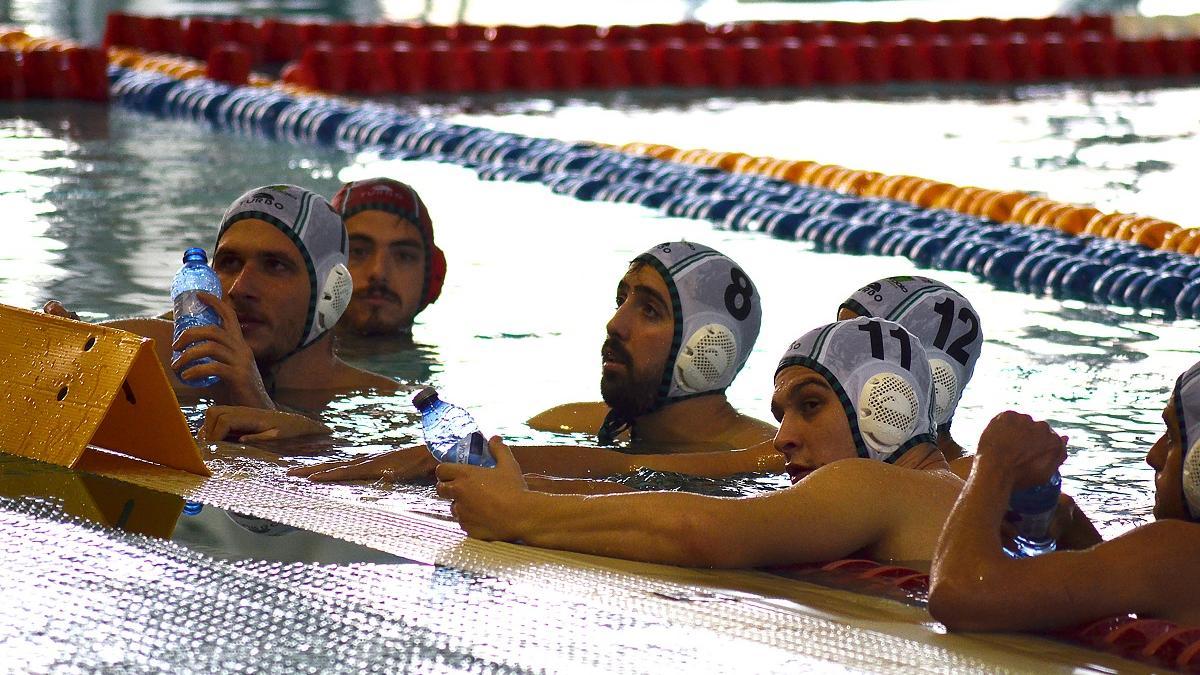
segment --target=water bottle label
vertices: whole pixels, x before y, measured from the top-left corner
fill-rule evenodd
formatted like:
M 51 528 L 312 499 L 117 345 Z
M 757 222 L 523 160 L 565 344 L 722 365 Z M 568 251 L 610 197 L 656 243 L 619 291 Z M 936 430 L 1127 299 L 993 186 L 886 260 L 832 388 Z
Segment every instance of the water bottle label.
M 210 325 L 222 325 L 221 319 L 213 308 L 203 303 L 197 296 L 197 292 L 190 291 L 177 295 L 174 302 L 174 339 L 178 339 L 183 332 L 194 327 Z M 198 379 L 184 380 L 185 384 L 196 387 L 206 387 L 211 386 L 219 382 L 219 378 L 214 375 Z M 211 363 L 212 359 L 206 357 L 195 361 L 192 366 L 202 365 Z M 177 360 L 182 353 L 173 350 L 172 358 Z M 207 341 L 200 341 L 190 344 L 189 348 L 200 345 Z
M 194 315 L 202 315 L 207 311 L 212 312 L 211 308 L 200 300 L 197 291 L 189 291 L 179 294 L 174 301 L 174 316 L 177 318 Z
M 485 467 L 495 467 L 495 462 L 489 451 L 487 439 L 480 432 L 476 431 L 469 435 L 469 457 L 467 461 L 472 464 Z
M 1019 536 L 1029 539 L 1042 539 L 1047 537 L 1055 514 L 1055 508 L 1041 513 L 1025 514 L 1015 513 L 1014 521 Z

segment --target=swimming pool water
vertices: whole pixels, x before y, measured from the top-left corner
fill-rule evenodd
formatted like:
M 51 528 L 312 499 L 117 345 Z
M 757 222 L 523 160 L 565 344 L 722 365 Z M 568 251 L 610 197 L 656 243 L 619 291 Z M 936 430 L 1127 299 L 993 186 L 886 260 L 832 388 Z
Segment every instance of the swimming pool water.
M 589 438 L 534 432 L 522 424 L 528 416 L 558 402 L 597 398 L 599 348 L 618 279 L 630 257 L 659 242 L 682 237 L 712 245 L 740 261 L 761 290 L 765 309 L 762 336 L 729 397 L 742 410 L 765 418 L 775 360 L 793 338 L 832 315 L 847 293 L 876 277 L 917 272 L 907 260 L 815 254 L 804 245 L 751 234 L 713 231 L 704 223 L 662 217 L 638 206 L 577 202 L 535 185 L 482 182 L 464 168 L 247 139 L 92 104 L 0 103 L 0 212 L 7 216 L 0 256 L 0 302 L 33 308 L 54 296 L 92 320 L 163 311 L 170 281 L 185 246 L 211 246 L 217 220 L 228 202 L 251 185 L 290 181 L 330 195 L 342 181 L 385 173 L 414 184 L 427 201 L 451 265 L 443 298 L 420 317 L 413 349 L 345 339 L 340 350 L 351 361 L 413 385 L 430 383 L 475 413 L 483 429 L 522 443 L 586 442 Z M 487 559 L 467 542 L 431 565 L 314 565 L 203 555 L 149 537 L 102 531 L 64 516 L 57 500 L 4 494 L 0 499 L 1 586 L 21 602 L 0 615 L 0 668 L 204 672 L 215 670 L 501 672 L 538 669 L 613 672 L 733 670 L 752 662 L 759 671 L 862 669 L 901 672 L 980 669 L 969 654 L 878 633 L 842 633 L 804 613 L 769 615 L 774 596 L 666 588 L 647 575 L 627 578 L 549 561 L 489 569 L 513 547 L 490 547 Z M 457 121 L 537 135 L 614 142 L 639 140 L 803 158 L 997 188 L 1022 189 L 1197 224 L 1190 193 L 1196 161 L 1196 88 L 1131 91 L 1047 86 L 1014 90 L 959 90 L 941 98 L 911 88 L 747 98 L 707 93 L 541 98 L 495 104 L 455 100 L 419 108 Z M 956 437 L 969 448 L 992 414 L 1009 407 L 1048 419 L 1072 439 L 1064 483 L 1108 537 L 1149 519 L 1152 474 L 1141 458 L 1162 427 L 1158 415 L 1176 375 L 1196 359 L 1195 322 L 1168 323 L 1130 312 L 997 291 L 964 274 L 936 273 L 969 296 L 982 315 L 987 344 L 955 423 Z M 390 398 L 356 394 L 334 400 L 325 418 L 336 431 L 334 441 L 209 451 L 209 464 L 219 476 L 275 482 L 284 494 L 349 500 L 359 506 L 444 520 L 450 516 L 428 484 L 315 485 L 281 476 L 284 468 L 320 459 L 368 454 L 416 440 L 419 424 L 405 393 Z M 17 1 L 6 8 L 52 32 L 96 36 L 98 16 L 121 3 Z M 774 489 L 786 481 L 772 476 L 713 482 L 645 472 L 627 479 L 633 485 L 729 494 Z M 318 12 L 349 12 L 358 19 L 411 10 L 402 3 L 316 2 Z M 806 11 L 907 11 L 930 2 L 802 3 Z M 613 22 L 673 20 L 646 3 L 605 3 Z M 720 1 L 700 7 L 701 18 L 721 21 L 737 12 L 781 12 L 781 7 Z M 206 12 L 304 8 L 300 2 L 205 4 Z M 469 21 L 523 10 L 506 3 L 473 3 Z M 193 5 L 174 1 L 138 3 L 134 9 L 192 11 Z M 434 2 L 436 19 L 451 20 L 449 3 Z M 576 3 L 554 3 L 554 12 L 583 12 Z M 1004 7 L 1022 15 L 1036 2 L 1015 2 Z M 186 409 L 195 426 L 204 403 Z M 604 19 L 577 13 L 563 23 Z M 338 521 L 338 511 L 304 516 Z M 532 21 L 555 21 L 544 9 Z
M 765 418 L 774 363 L 787 343 L 814 325 L 830 320 L 839 301 L 861 284 L 882 276 L 918 272 L 906 259 L 812 254 L 803 245 L 753 234 L 712 231 L 706 223 L 668 218 L 634 205 L 580 202 L 552 194 L 540 185 L 482 182 L 469 169 L 212 133 L 193 125 L 83 104 L 27 103 L 0 107 L 0 207 L 12 217 L 10 245 L 0 253 L 0 301 L 29 308 L 56 297 L 91 319 L 160 312 L 183 246 L 210 246 L 218 216 L 232 198 L 254 183 L 294 182 L 331 195 L 341 181 L 385 173 L 414 184 L 426 200 L 450 263 L 444 297 L 423 314 L 415 331 L 416 349 L 395 349 L 357 340 L 345 344 L 350 360 L 409 383 L 431 383 L 475 412 L 482 427 L 517 442 L 556 443 L 582 440 L 531 431 L 522 422 L 557 402 L 597 399 L 598 353 L 617 281 L 630 257 L 661 241 L 684 238 L 712 245 L 741 262 L 762 292 L 764 309 L 763 331 L 748 364 L 728 393 L 739 409 Z M 996 187 L 1019 187 L 1167 217 L 1183 207 L 1185 191 L 1142 186 L 1172 184 L 1188 171 L 1197 121 L 1168 113 L 1196 90 L 1165 90 L 1139 94 L 1064 88 L 1024 92 L 1020 98 L 967 96 L 951 99 L 753 101 L 715 97 L 670 105 L 632 100 L 617 111 L 580 101 L 528 104 L 521 113 L 458 112 L 458 121 L 570 139 L 659 140 L 681 146 L 735 149 L 919 174 Z M 1130 312 L 997 291 L 965 274 L 937 273 L 969 296 L 982 315 L 987 345 L 955 422 L 956 435 L 968 448 L 993 414 L 1010 407 L 1050 420 L 1072 439 L 1073 455 L 1064 469 L 1066 485 L 1108 535 L 1147 519 L 1153 488 L 1141 454 L 1160 430 L 1158 416 L 1173 378 L 1193 361 L 1193 322 L 1166 323 Z M 418 427 L 406 394 L 384 399 L 354 395 L 337 400 L 326 417 L 338 433 L 334 456 L 369 453 L 415 440 Z M 283 465 L 313 461 L 280 450 Z

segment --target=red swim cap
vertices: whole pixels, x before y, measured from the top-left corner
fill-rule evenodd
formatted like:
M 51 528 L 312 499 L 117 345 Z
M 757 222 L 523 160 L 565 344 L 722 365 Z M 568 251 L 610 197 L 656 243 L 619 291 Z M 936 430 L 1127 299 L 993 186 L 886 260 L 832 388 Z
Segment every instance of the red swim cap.
M 435 245 L 432 224 L 428 211 L 417 192 L 410 185 L 388 178 L 374 178 L 344 184 L 331 200 L 332 207 L 345 219 L 366 210 L 377 210 L 396 215 L 415 225 L 420 231 L 424 244 L 426 260 L 426 271 L 422 299 L 421 309 L 436 301 L 442 289 L 447 267 L 444 253 Z

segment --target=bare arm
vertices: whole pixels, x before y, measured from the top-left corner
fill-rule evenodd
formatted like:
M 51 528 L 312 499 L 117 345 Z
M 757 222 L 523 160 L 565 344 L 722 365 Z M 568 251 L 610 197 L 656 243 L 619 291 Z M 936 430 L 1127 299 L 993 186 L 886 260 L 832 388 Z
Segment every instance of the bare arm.
M 835 559 L 877 544 L 892 523 L 887 495 L 881 495 L 866 509 L 847 508 L 846 491 L 860 480 L 859 472 L 872 469 L 854 460 L 832 464 L 810 475 L 802 484 L 772 494 L 735 499 L 660 492 L 596 496 L 556 495 L 528 491 L 508 448 L 496 438 L 491 446 L 498 463 L 495 471 L 460 465 L 443 465 L 438 468 L 439 494 L 454 501 L 453 510 L 464 530 L 474 537 L 489 540 L 521 541 L 531 545 L 668 564 L 717 567 L 749 567 Z
M 1057 542 L 1058 550 L 1078 550 L 1092 547 L 1104 540 L 1090 519 L 1078 506 L 1070 495 L 1063 493 L 1059 497 L 1059 501 L 1050 532 Z M 950 470 L 964 480 L 968 479 L 975 460 L 975 456 L 966 456 L 949 462 Z
M 535 474 L 526 474 L 524 478 L 529 490 L 554 494 L 566 494 L 589 495 L 626 493 L 636 491 L 621 483 L 599 480 L 564 478 L 558 478 Z
M 1001 549 L 999 526 L 1014 488 L 1023 489 L 1045 482 L 1066 457 L 1065 439 L 1058 437 L 1048 425 L 1009 411 L 995 417 L 982 434 L 971 475 L 942 531 L 933 562 L 929 609 L 933 616 L 955 630 L 1023 630 L 1062 627 L 1118 613 L 1135 612 L 1166 618 L 1200 615 L 1195 608 L 1200 606 L 1200 526 L 1186 523 L 1156 523 L 1087 550 L 1051 553 L 1028 559 L 1011 560 Z
M 524 472 L 566 478 L 596 478 L 633 473 L 644 468 L 712 478 L 748 472 L 783 472 L 783 457 L 768 442 L 742 450 L 656 455 L 634 455 L 607 449 L 583 446 L 518 446 L 510 449 Z M 372 480 L 386 477 L 395 480 L 405 480 L 430 475 L 437 464 L 424 446 L 420 445 L 384 453 L 370 458 L 326 463 L 293 469 L 288 474 L 322 482 L 353 480 Z
M 673 472 L 702 477 L 715 478 L 750 472 L 766 472 L 781 473 L 784 469 L 783 456 L 774 450 L 772 443 L 767 441 L 746 449 L 708 452 L 649 455 L 635 455 L 602 448 L 579 446 L 522 446 L 511 449 L 525 472 L 572 478 L 589 478 L 632 473 L 642 469 Z
M 1029 559 L 1012 560 L 1003 553 L 997 527 L 1003 517 L 1012 485 L 1001 471 L 975 470 L 944 529 L 934 560 L 929 609 L 933 616 L 955 630 L 1037 630 L 1070 626 L 1111 615 L 1132 612 L 1171 619 L 1187 608 L 1200 606 L 1200 575 L 1196 561 L 1200 559 L 1200 525 L 1177 522 L 1162 522 L 1139 528 L 1121 537 L 1087 550 L 1053 553 Z

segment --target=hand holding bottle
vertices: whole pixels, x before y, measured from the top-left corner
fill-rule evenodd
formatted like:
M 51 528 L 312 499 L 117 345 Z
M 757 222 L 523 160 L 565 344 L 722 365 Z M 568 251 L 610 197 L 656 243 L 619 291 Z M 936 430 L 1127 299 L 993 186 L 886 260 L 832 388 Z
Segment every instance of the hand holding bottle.
M 981 435 L 976 455 L 975 466 L 1001 477 L 1013 489 L 1022 490 L 1046 483 L 1067 457 L 1066 438 L 1059 435 L 1044 421 L 1034 421 L 1030 416 L 1007 410 L 993 418 Z
M 412 401 L 421 413 L 421 421 L 426 444 L 431 454 L 441 462 L 453 462 L 488 467 L 495 467 L 495 462 L 488 449 L 488 441 L 480 432 L 469 412 L 459 406 L 440 400 L 438 393 L 435 389 L 427 387 L 418 392 Z

